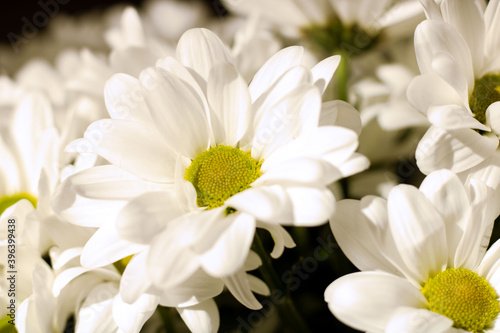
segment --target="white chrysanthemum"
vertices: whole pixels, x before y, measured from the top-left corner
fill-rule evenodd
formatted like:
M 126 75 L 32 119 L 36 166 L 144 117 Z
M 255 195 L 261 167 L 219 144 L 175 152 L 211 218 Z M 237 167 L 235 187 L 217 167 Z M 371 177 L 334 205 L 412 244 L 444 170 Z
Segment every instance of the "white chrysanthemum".
M 432 125 L 420 142 L 416 152 L 418 167 L 426 174 L 437 169 L 444 168 L 459 172 L 467 170 L 488 158 L 498 146 L 498 139 L 494 134 L 500 133 L 497 113 L 500 114 L 500 78 L 498 74 L 500 69 L 498 32 L 500 25 L 500 1 L 492 0 L 487 6 L 483 0 L 465 1 L 443 1 L 440 9 L 434 1 L 423 1 L 428 19 L 419 25 L 415 33 L 415 48 L 421 75 L 413 80 L 408 89 L 408 98 L 413 105 L 427 116 Z
M 491 191 L 483 182 L 472 179 L 464 185 L 455 174 L 448 170 L 434 171 L 424 180 L 419 189 L 408 185 L 398 185 L 391 191 L 387 200 L 372 196 L 364 197 L 361 201 L 345 200 L 340 202 L 330 224 L 335 237 L 347 257 L 362 271 L 344 276 L 333 282 L 325 292 L 325 298 L 333 314 L 340 320 L 356 329 L 373 332 L 498 332 L 499 296 L 500 285 L 498 281 L 500 252 L 500 241 L 496 243 L 486 252 L 496 214 Z
M 287 36 L 294 38 L 305 37 L 327 52 L 338 51 L 343 51 L 349 54 L 358 54 L 361 50 L 369 48 L 379 36 L 390 37 L 396 37 L 403 36 L 411 32 L 419 21 L 423 18 L 422 11 L 417 1 L 398 1 L 394 4 L 387 0 L 376 1 L 364 0 L 301 0 L 297 1 L 279 0 L 272 1 L 258 0 L 224 0 L 223 2 L 227 8 L 237 13 L 246 14 L 258 12 L 262 17 L 275 25 Z
M 344 103 L 328 102 L 323 105 L 324 113 L 321 117 L 321 95 L 339 62 L 339 56 L 326 59 L 311 70 L 300 65 L 303 51 L 301 47 L 287 48 L 276 54 L 259 70 L 249 87 L 234 68 L 228 50 L 214 34 L 205 29 L 194 29 L 184 34 L 177 48 L 177 58 L 160 59 L 155 67 L 144 70 L 138 79 L 122 74 L 114 75 L 106 84 L 106 102 L 112 119 L 95 122 L 88 128 L 83 139 L 74 142 L 68 149 L 83 151 L 94 151 L 109 161 L 111 165 L 93 168 L 67 179 L 55 199 L 54 206 L 62 216 L 76 223 L 100 228 L 85 247 L 82 256 L 83 265 L 98 266 L 138 252 L 146 263 L 146 273 L 156 286 L 165 287 L 179 283 L 201 268 L 212 276 L 228 278 L 226 284 L 241 280 L 231 277 L 240 270 L 249 252 L 256 226 L 263 227 L 271 231 L 277 243 L 273 256 L 280 256 L 284 246 L 294 246 L 289 236 L 280 225 L 318 225 L 327 220 L 335 208 L 335 199 L 326 186 L 335 180 L 363 170 L 367 165 L 367 159 L 354 152 L 357 147 L 357 133 L 344 127 L 330 126 L 336 122 L 358 125 L 359 119 L 354 108 Z

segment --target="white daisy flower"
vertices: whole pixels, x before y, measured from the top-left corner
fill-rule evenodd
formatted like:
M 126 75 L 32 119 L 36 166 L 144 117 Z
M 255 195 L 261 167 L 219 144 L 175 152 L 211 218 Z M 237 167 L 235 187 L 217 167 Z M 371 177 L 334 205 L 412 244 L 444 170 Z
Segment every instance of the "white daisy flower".
M 165 288 L 181 282 L 201 268 L 212 276 L 226 278 L 225 283 L 242 284 L 239 273 L 248 255 L 256 227 L 264 227 L 272 232 L 277 245 L 272 255 L 279 256 L 285 246 L 293 246 L 293 241 L 280 225 L 314 226 L 324 223 L 335 209 L 335 199 L 326 186 L 336 180 L 367 168 L 367 159 L 356 153 L 358 133 L 346 128 L 330 125 L 336 123 L 355 123 L 356 111 L 345 103 L 330 102 L 323 104 L 324 114 L 319 116 L 322 108 L 321 95 L 340 61 L 338 56 L 325 59 L 311 70 L 300 65 L 303 51 L 301 47 L 286 48 L 275 55 L 257 72 L 249 87 L 234 67 L 228 50 L 214 34 L 205 29 L 194 29 L 185 33 L 177 46 L 176 58 L 159 59 L 157 66 L 143 70 L 139 80 L 124 74 L 114 75 L 106 84 L 106 102 L 112 119 L 99 121 L 89 126 L 83 139 L 73 142 L 67 149 L 94 151 L 109 161 L 111 165 L 93 168 L 66 179 L 54 201 L 54 208 L 64 217 L 75 223 L 100 228 L 85 247 L 81 262 L 86 266 L 98 266 L 140 252 L 154 285 Z M 81 212 L 97 209 L 101 215 L 94 220 Z
M 495 135 L 500 133 L 497 116 L 500 112 L 500 92 L 499 61 L 500 49 L 497 34 L 500 23 L 500 2 L 496 0 L 490 1 L 487 6 L 483 0 L 465 1 L 443 1 L 440 9 L 432 0 L 423 1 L 428 19 L 418 26 L 415 33 L 415 48 L 421 75 L 414 79 L 408 89 L 408 97 L 413 106 L 426 115 L 432 125 L 420 142 L 416 152 L 417 164 L 424 174 L 444 167 L 458 173 L 479 164 L 493 154 L 498 145 L 498 139 Z
M 348 325 L 360 330 L 372 332 L 497 332 L 499 328 L 497 319 L 500 312 L 498 273 L 500 254 L 500 241 L 495 244 L 486 252 L 496 214 L 491 190 L 482 182 L 472 179 L 464 185 L 455 174 L 448 170 L 434 171 L 426 178 L 418 189 L 408 185 L 399 185 L 392 189 L 387 200 L 372 196 L 365 197 L 361 200 L 345 200 L 338 203 L 337 211 L 329 222 L 335 237 L 346 256 L 363 272 L 346 275 L 333 282 L 325 291 L 325 297 L 330 309 L 337 318 Z
M 398 37 L 409 34 L 423 17 L 418 1 L 398 1 L 380 0 L 376 1 L 360 0 L 316 0 L 312 1 L 302 0 L 297 1 L 279 0 L 272 1 L 258 0 L 223 0 L 224 5 L 229 9 L 237 13 L 246 14 L 257 12 L 266 20 L 275 24 L 285 36 L 293 38 L 305 38 L 328 54 L 337 53 L 341 51 L 347 54 L 357 54 L 372 47 L 379 38 Z

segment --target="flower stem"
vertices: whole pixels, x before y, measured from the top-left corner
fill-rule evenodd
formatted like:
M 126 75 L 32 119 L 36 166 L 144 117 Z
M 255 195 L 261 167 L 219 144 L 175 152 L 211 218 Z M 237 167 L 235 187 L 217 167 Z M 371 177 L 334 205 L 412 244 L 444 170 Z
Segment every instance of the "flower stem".
M 349 69 L 350 63 L 350 59 L 346 54 L 341 54 L 341 60 L 339 65 L 334 75 L 333 81 L 334 79 L 335 98 L 348 102 L 348 84 L 350 72 Z
M 164 325 L 164 327 L 168 333 L 174 333 L 177 331 L 176 330 L 173 318 L 172 309 L 167 307 L 159 306 L 158 305 L 157 310 L 161 318 Z
M 283 324 L 288 329 L 287 332 L 292 332 L 309 333 L 310 331 L 301 315 L 297 310 L 294 304 L 288 289 L 287 290 L 279 278 L 272 265 L 271 259 L 267 251 L 266 251 L 258 234 L 256 232 L 252 248 L 256 251 L 261 258 L 263 263 L 259 270 L 264 280 L 267 284 L 272 292 L 275 290 L 281 291 L 283 298 L 279 303 L 275 302 L 276 305 Z

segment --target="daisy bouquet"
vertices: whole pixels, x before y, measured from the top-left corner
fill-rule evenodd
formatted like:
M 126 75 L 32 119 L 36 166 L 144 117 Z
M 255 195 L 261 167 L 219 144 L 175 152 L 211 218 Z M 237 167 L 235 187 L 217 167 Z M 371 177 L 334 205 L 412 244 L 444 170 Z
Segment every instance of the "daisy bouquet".
M 64 0 L 40 1 L 34 17 L 23 16 L 21 31 L 6 32 L 7 41 L 0 49 L 0 277 L 0 332 L 200 332 L 500 332 L 500 229 L 494 224 L 500 213 L 499 105 L 500 101 L 500 0 L 355 0 L 226 0 L 220 1 L 150 0 L 135 6 L 120 5 L 78 17 L 64 14 Z

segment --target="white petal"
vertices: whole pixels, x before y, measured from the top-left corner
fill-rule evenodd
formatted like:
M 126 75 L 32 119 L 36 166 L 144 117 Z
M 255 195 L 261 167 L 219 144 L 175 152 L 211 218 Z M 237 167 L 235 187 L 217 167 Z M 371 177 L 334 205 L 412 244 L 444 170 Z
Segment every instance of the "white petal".
M 292 185 L 321 186 L 332 183 L 333 181 L 342 177 L 342 174 L 328 162 L 324 160 L 316 158 L 297 158 L 282 163 L 271 168 L 254 182 L 252 186 L 273 185 L 271 184 Z
M 255 128 L 254 139 L 251 150 L 252 152 L 252 157 L 258 160 L 262 158 L 266 159 L 269 156 L 277 149 L 286 144 L 303 133 L 314 131 L 317 127 L 321 106 L 321 97 L 317 89 L 308 85 L 303 85 L 292 91 L 289 95 L 272 107 L 264 112 Z
M 160 299 L 160 304 L 163 306 L 187 307 L 192 306 L 210 299 L 220 294 L 224 288 L 224 284 L 222 280 L 218 278 L 213 278 L 200 269 L 196 272 L 184 282 L 181 284 L 172 288 L 164 290 Z
M 216 116 L 222 125 L 225 135 L 216 142 L 234 147 L 246 131 L 250 120 L 250 97 L 247 84 L 231 64 L 222 64 L 212 68 L 209 75 L 207 86 L 207 98 Z
M 471 90 L 474 83 L 474 79 L 471 54 L 469 49 L 465 41 L 458 31 L 448 24 L 442 21 L 436 20 L 427 20 L 419 24 L 415 32 L 415 48 L 417 60 L 421 73 L 424 74 L 436 73 L 433 67 L 433 63 L 437 57 L 444 54 L 448 55 L 451 60 L 456 64 L 452 67 L 459 69 L 459 73 L 454 73 L 454 78 L 459 78 L 459 82 L 447 82 L 453 86 L 466 86 Z M 451 77 L 443 78 L 446 80 Z M 464 93 L 460 90 L 459 93 Z
M 167 190 L 173 187 L 171 184 L 164 184 L 147 181 L 137 177 L 129 173 L 124 170 L 113 165 L 105 165 L 88 169 L 75 174 L 68 179 L 77 195 L 93 199 L 114 200 L 126 200 L 140 195 L 149 191 Z
M 191 68 L 201 76 L 206 82 L 208 79 L 209 73 L 212 67 L 221 62 L 227 63 L 231 63 L 232 61 L 227 48 L 219 38 L 212 32 L 206 29 L 199 28 L 186 31 L 181 37 L 177 45 L 176 52 L 176 58 L 184 65 Z
M 498 145 L 498 137 L 490 135 L 483 136 L 471 129 L 450 130 L 446 131 L 432 125 L 419 142 L 416 152 L 417 165 L 425 175 L 435 170 L 444 168 L 452 170 L 454 172 L 460 172 L 469 169 L 483 161 L 493 154 Z
M 320 117 L 319 122 L 319 126 L 334 126 L 332 125 L 341 126 L 350 129 L 354 131 L 359 135 L 361 133 L 362 127 L 360 115 L 358 111 L 354 107 L 348 103 L 340 100 L 336 100 L 334 101 L 330 101 L 323 103 Z
M 487 125 L 491 127 L 492 131 L 496 134 L 500 134 L 500 102 L 496 102 L 492 104 L 486 109 L 486 119 Z
M 415 77 L 408 86 L 407 91 L 407 96 L 410 103 L 418 110 L 424 114 L 427 114 L 429 108 L 433 106 L 450 105 L 462 105 L 462 99 L 454 89 L 438 75 L 434 74 L 428 74 Z
M 138 299 L 138 300 L 131 304 L 124 302 L 119 293 L 114 298 L 112 308 L 112 312 L 113 318 L 119 328 L 124 332 L 139 332 L 146 321 L 152 316 L 158 305 L 158 296 L 146 294 L 142 294 Z
M 153 181 L 164 182 L 168 182 L 172 180 L 173 173 L 174 159 L 172 152 L 162 139 L 162 138 L 154 128 L 141 123 L 124 120 L 114 120 L 106 119 L 92 123 L 85 132 L 84 138 L 93 145 L 93 150 L 113 164 L 139 177 Z
M 283 221 L 280 223 L 284 225 L 305 226 L 317 226 L 325 223 L 334 211 L 336 203 L 335 199 L 332 193 L 329 189 L 321 189 L 301 187 L 288 187 L 286 190 L 291 199 L 293 204 L 294 218 L 293 222 L 289 224 L 289 221 Z
M 434 125 L 441 128 L 448 130 L 460 129 L 465 128 L 470 128 L 477 129 L 485 131 L 491 130 L 474 118 L 472 114 L 465 108 L 461 106 L 455 105 L 444 105 L 442 106 L 435 106 L 428 108 L 427 112 L 428 120 Z
M 202 266 L 206 272 L 215 277 L 223 277 L 235 273 L 236 270 L 240 269 L 245 261 L 252 243 L 255 230 L 255 220 L 251 215 L 234 213 L 236 215 L 232 224 L 219 238 L 214 246 L 201 256 L 200 260 Z M 230 216 L 225 218 L 232 218 Z
M 403 184 L 393 188 L 389 194 L 388 201 L 388 212 L 390 229 L 400 254 L 407 266 L 412 278 L 421 283 L 427 281 L 429 277 L 441 272 L 446 267 L 448 256 L 448 250 L 446 240 L 446 231 L 443 219 L 435 209 L 430 201 L 417 189 L 411 186 Z
M 281 256 L 284 251 L 285 247 L 288 248 L 292 248 L 296 246 L 296 245 L 291 236 L 284 227 L 278 224 L 266 223 L 261 221 L 257 221 L 257 227 L 265 229 L 270 233 L 275 244 L 271 253 L 270 254 L 272 258 L 277 258 Z M 245 267 L 246 270 L 253 270 L 248 267 Z M 260 264 L 256 267 L 254 269 L 261 265 Z
M 183 282 L 199 268 L 199 257 L 188 247 L 179 242 L 178 234 L 168 228 L 156 237 L 151 246 L 147 261 L 147 269 L 155 285 L 163 289 L 171 287 Z
M 347 257 L 360 271 L 381 270 L 395 274 L 398 274 L 399 268 L 393 264 L 396 260 L 402 262 L 394 245 L 394 241 L 389 235 L 385 235 L 388 230 L 387 204 L 385 200 L 375 197 L 363 197 L 363 202 L 349 199 L 338 202 L 335 212 L 330 219 L 330 226 L 334 236 L 340 247 Z M 369 215 L 361 210 L 370 211 Z
M 146 69 L 141 73 L 140 78 L 141 83 L 144 88 L 144 96 L 151 113 L 152 118 L 156 123 L 157 129 L 171 148 L 192 159 L 207 148 L 209 137 L 209 130 L 207 114 L 203 102 L 195 89 L 191 88 L 187 83 L 161 68 L 156 67 Z
M 183 213 L 177 203 L 176 195 L 174 191 L 159 191 L 146 193 L 132 200 L 123 208 L 118 217 L 116 223 L 119 235 L 125 239 L 132 242 L 142 244 L 149 244 L 155 236 L 159 234 L 163 229 L 167 227 L 168 222 L 182 215 Z
M 338 54 L 327 58 L 323 60 L 313 67 L 311 71 L 313 75 L 313 79 L 315 84 L 320 90 L 321 93 L 324 93 L 333 75 L 340 64 L 341 58 Z
M 99 268 L 94 270 L 78 266 L 76 267 L 72 267 L 61 272 L 56 278 L 52 286 L 52 292 L 55 297 L 59 297 L 63 289 L 69 285 L 72 281 L 86 273 L 92 274 L 98 276 L 104 280 L 120 280 L 120 274 L 116 271 L 108 269 L 103 268 Z
M 110 220 L 100 227 L 87 243 L 84 248 L 81 255 L 81 265 L 87 268 L 94 268 L 110 264 L 125 257 L 143 250 L 144 246 L 139 244 L 135 244 L 128 241 L 119 236 L 114 220 Z
M 445 316 L 432 312 L 426 309 L 417 309 L 409 307 L 400 307 L 394 313 L 386 328 L 385 332 L 390 333 L 398 333 L 402 332 L 409 333 L 421 333 L 432 332 L 439 333 L 444 332 L 453 325 L 453 321 Z
M 483 8 L 479 5 L 479 1 L 443 1 L 441 8 L 444 21 L 452 25 L 460 34 L 465 40 L 471 53 L 474 67 L 474 72 L 478 72 L 482 66 L 483 54 L 485 38 L 485 24 L 483 14 Z
M 251 290 L 250 283 L 248 279 L 248 275 L 244 271 L 240 270 L 234 274 L 223 278 L 224 282 L 231 293 L 238 301 L 250 309 L 255 310 L 261 309 L 262 306 L 255 297 Z
M 268 170 L 273 166 L 295 158 L 308 157 L 321 157 L 328 154 L 328 159 L 336 165 L 342 164 L 355 150 L 358 144 L 356 133 L 346 128 L 334 126 L 323 126 L 314 131 L 309 132 L 302 135 L 288 144 L 279 148 L 270 156 L 264 162 L 261 169 L 264 172 Z
M 479 276 L 485 277 L 489 274 L 493 267 L 494 267 L 500 263 L 500 240 L 497 240 L 487 251 L 480 264 L 477 269 L 477 272 Z
M 219 315 L 218 308 L 214 300 L 208 300 L 204 302 L 199 304 L 184 308 L 176 308 L 184 321 L 190 330 L 194 333 L 204 333 L 217 332 L 219 327 Z
M 379 272 L 363 272 L 346 275 L 336 280 L 328 286 L 325 292 L 325 298 L 331 311 L 340 321 L 358 330 L 376 332 L 384 332 L 391 318 L 397 309 L 402 306 L 406 306 L 416 308 L 425 308 L 427 303 L 420 290 L 412 285 L 405 279 L 385 273 Z
M 116 330 L 117 326 L 112 315 L 112 310 L 113 298 L 118 292 L 118 290 L 115 282 L 106 282 L 98 285 L 92 289 L 85 299 L 78 312 L 76 315 L 76 324 L 75 333 L 97 332 L 98 333 L 112 332 Z
M 301 46 L 293 46 L 284 49 L 272 56 L 260 69 L 255 75 L 252 80 L 249 87 L 251 97 L 253 102 L 276 81 L 281 76 L 292 67 L 300 65 L 304 50 Z
M 126 74 L 119 73 L 112 76 L 106 83 L 104 93 L 106 106 L 112 119 L 122 119 L 142 122 L 151 124 L 152 122 L 147 106 L 145 103 L 140 84 L 136 78 Z
M 148 250 L 145 250 L 133 256 L 127 265 L 122 275 L 120 282 L 120 296 L 126 303 L 131 304 L 137 301 L 143 294 L 152 289 L 152 282 L 147 271 L 146 261 L 148 254 Z
M 422 193 L 431 201 L 433 205 L 442 217 L 446 228 L 446 236 L 448 248 L 449 264 L 455 268 L 455 255 L 458 244 L 464 232 L 465 228 L 470 212 L 470 202 L 464 186 L 458 177 L 450 171 L 446 170 L 434 171 L 426 177 L 419 188 Z
M 239 193 L 228 199 L 225 203 L 228 206 L 236 209 L 252 216 L 259 220 L 273 223 L 293 220 L 293 213 L 290 207 L 292 203 L 287 194 L 281 186 L 275 185 L 263 187 L 251 188 Z

